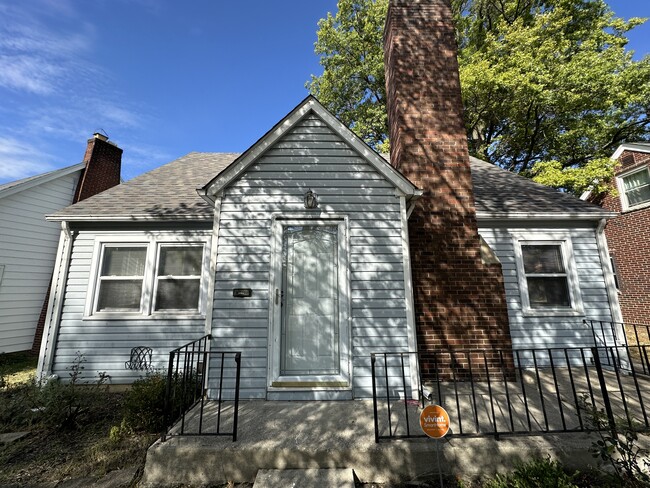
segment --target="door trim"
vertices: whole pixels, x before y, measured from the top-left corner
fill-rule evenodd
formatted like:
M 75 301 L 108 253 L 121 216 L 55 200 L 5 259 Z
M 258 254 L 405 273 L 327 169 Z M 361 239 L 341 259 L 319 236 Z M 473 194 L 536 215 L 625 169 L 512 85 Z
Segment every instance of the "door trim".
M 349 226 L 348 217 L 344 215 L 322 214 L 316 215 L 289 215 L 277 214 L 272 217 L 271 228 L 271 250 L 269 292 L 269 319 L 267 381 L 267 390 L 272 391 L 286 391 L 291 389 L 302 390 L 348 390 L 352 388 L 351 361 L 352 342 L 351 333 L 349 251 Z M 276 303 L 275 290 L 282 288 L 282 251 L 283 227 L 290 225 L 338 226 L 338 249 L 339 335 L 340 373 L 336 375 L 316 375 L 294 376 L 280 375 L 281 333 L 282 307 Z

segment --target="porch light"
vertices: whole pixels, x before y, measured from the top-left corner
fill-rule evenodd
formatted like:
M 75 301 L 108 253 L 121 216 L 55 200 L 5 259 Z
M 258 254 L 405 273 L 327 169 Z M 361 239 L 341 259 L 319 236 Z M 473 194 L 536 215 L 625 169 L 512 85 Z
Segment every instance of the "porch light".
M 304 204 L 305 208 L 310 209 L 314 209 L 318 207 L 318 198 L 317 194 L 310 189 L 305 193 L 304 198 Z

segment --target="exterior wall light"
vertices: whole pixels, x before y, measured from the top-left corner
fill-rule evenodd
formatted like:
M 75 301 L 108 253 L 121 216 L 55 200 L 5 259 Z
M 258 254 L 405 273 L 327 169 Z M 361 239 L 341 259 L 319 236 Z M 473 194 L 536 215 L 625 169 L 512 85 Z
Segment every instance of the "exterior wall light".
M 305 208 L 310 209 L 314 209 L 318 207 L 318 198 L 317 194 L 310 189 L 305 193 L 304 198 L 304 204 Z

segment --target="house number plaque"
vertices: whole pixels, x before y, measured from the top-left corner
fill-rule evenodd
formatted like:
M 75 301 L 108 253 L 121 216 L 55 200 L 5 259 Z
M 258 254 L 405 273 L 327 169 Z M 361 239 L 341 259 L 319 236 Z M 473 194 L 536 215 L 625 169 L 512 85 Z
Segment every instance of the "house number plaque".
M 234 289 L 233 290 L 233 297 L 238 298 L 244 298 L 251 297 L 252 295 L 252 289 L 248 288 L 236 288 Z

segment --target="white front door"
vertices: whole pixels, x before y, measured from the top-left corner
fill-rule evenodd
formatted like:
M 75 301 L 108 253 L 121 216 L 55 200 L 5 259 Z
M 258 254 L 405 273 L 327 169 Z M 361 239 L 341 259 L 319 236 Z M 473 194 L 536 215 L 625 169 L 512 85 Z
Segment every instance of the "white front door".
M 349 387 L 347 369 L 347 305 L 342 293 L 347 273 L 341 270 L 344 230 L 343 222 L 311 221 L 277 222 L 275 235 L 276 241 L 273 317 L 274 341 L 271 387 Z

